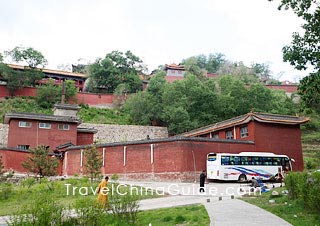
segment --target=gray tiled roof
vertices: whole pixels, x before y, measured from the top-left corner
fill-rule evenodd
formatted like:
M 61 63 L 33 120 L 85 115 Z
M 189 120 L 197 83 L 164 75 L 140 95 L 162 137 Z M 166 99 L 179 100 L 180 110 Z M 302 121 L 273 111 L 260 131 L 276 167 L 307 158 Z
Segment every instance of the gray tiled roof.
M 97 129 L 91 128 L 86 128 L 78 127 L 77 130 L 77 132 L 90 133 L 96 133 L 99 131 Z
M 203 127 L 181 134 L 182 136 L 186 136 L 199 135 L 203 133 L 207 133 L 209 131 L 216 131 L 225 128 L 232 127 L 236 125 L 239 125 L 247 123 L 252 120 L 255 120 L 261 122 L 268 123 L 287 124 L 296 125 L 308 122 L 309 118 L 294 116 L 285 115 L 271 114 L 263 113 L 251 112 L 244 115 L 239 116 L 223 121 Z
M 51 115 L 32 113 L 9 113 L 4 115 L 4 123 L 8 124 L 11 119 L 25 119 L 42 121 L 46 121 L 65 122 L 81 124 L 79 118 L 70 116 L 61 116 Z

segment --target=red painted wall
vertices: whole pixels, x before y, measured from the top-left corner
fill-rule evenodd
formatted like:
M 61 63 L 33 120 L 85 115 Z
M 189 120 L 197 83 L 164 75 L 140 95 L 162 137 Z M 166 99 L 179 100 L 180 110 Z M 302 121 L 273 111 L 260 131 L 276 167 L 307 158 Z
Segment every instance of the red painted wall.
M 104 147 L 105 155 L 104 161 L 105 165 L 102 169 L 102 173 L 110 175 L 116 173 L 125 178 L 149 179 L 170 180 L 193 181 L 198 178 L 199 172 L 206 168 L 206 155 L 211 152 L 222 152 L 237 153 L 243 151 L 254 151 L 254 144 L 225 143 L 221 142 L 206 142 L 184 141 L 169 141 L 167 142 L 153 143 L 153 163 L 151 157 L 151 143 L 127 145 L 126 148 L 126 157 L 124 163 L 124 146 L 118 146 Z M 67 167 L 64 168 L 63 174 L 66 175 L 80 174 L 82 172 L 80 163 L 81 155 L 81 150 L 68 150 L 64 163 Z M 103 148 L 102 147 L 98 149 L 103 153 Z
M 96 105 L 105 104 L 112 104 L 114 98 L 113 94 L 99 94 L 85 93 L 79 92 L 75 97 L 77 103 L 80 104 Z M 14 96 L 31 96 L 33 97 L 37 96 L 37 89 L 33 87 L 24 87 L 24 88 L 16 90 Z M 6 86 L 2 85 L 0 85 L 0 98 L 8 97 L 10 96 Z
M 241 125 L 242 126 L 237 126 L 235 127 L 236 135 L 236 140 L 254 140 L 254 125 L 253 121 L 251 121 L 247 124 Z M 218 131 L 213 132 L 213 136 L 216 133 L 220 134 L 219 135 L 219 139 L 226 139 L 226 131 L 231 130 L 232 130 L 233 136 L 235 139 L 234 132 L 234 127 L 231 127 L 227 129 L 223 129 Z M 246 126 L 248 127 L 248 136 L 246 137 L 241 138 L 240 135 L 240 128 Z M 205 134 L 201 135 L 201 137 L 205 137 L 209 138 L 210 137 L 210 133 Z
M 296 85 L 266 85 L 267 88 L 277 90 L 284 90 L 286 92 L 293 93 L 297 92 L 298 86 Z
M 13 170 L 18 173 L 25 173 L 26 171 L 22 166 L 22 162 L 26 161 L 29 153 L 27 152 L 18 151 L 12 150 L 6 150 L 0 149 L 0 155 L 2 156 L 2 160 L 4 164 L 5 169 L 8 170 L 12 169 Z
M 63 124 L 56 122 L 51 122 L 51 129 L 44 129 L 38 128 L 38 121 L 30 120 L 25 120 L 11 119 L 9 124 L 8 141 L 8 147 L 16 148 L 20 145 L 30 145 L 30 149 L 42 144 L 48 146 L 52 149 L 62 144 L 70 142 L 76 145 L 77 139 L 77 124 L 69 124 L 71 129 L 67 130 L 58 130 L 58 124 Z M 32 123 L 32 127 L 28 128 L 19 127 L 19 121 L 27 121 Z
M 78 132 L 77 135 L 77 141 L 76 145 L 86 145 L 93 144 L 94 140 L 94 134 L 92 133 Z
M 112 104 L 113 102 L 114 97 L 113 94 L 100 94 L 82 93 L 78 93 L 76 97 L 77 103 L 80 104 L 96 105 L 105 104 Z
M 291 158 L 295 159 L 296 162 L 293 165 L 293 170 L 303 171 L 303 161 L 301 139 L 301 132 L 299 124 L 295 126 L 293 125 L 286 125 L 263 123 L 255 122 L 255 136 L 254 140 L 255 144 L 255 151 L 262 152 L 272 152 L 278 154 L 284 154 Z

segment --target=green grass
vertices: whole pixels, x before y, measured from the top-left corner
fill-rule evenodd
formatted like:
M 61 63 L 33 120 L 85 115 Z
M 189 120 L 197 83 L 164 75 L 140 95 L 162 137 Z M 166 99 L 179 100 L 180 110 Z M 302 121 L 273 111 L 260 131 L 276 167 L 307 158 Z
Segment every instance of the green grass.
M 53 114 L 52 110 L 39 107 L 36 103 L 35 99 L 31 97 L 14 97 L 16 98 L 11 98 L 2 100 L 0 103 L 0 122 L 3 123 L 3 117 L 6 113 L 19 112 L 37 113 L 46 114 Z
M 311 212 L 306 208 L 298 201 L 290 201 L 286 195 L 281 195 L 277 198 L 272 197 L 270 192 L 257 196 L 253 196 L 241 198 L 245 201 L 255 205 L 264 209 L 276 215 L 290 223 L 296 226 L 303 226 L 320 225 L 320 216 L 316 213 Z M 274 190 L 276 190 L 281 194 L 280 192 L 286 188 L 278 188 Z M 270 205 L 269 201 L 270 199 L 274 199 L 275 203 Z
M 4 183 L 0 183 L 0 216 L 6 215 L 10 215 L 14 213 L 23 206 L 28 205 L 41 194 L 45 195 L 52 198 L 57 201 L 61 204 L 66 207 L 74 205 L 78 200 L 84 200 L 88 202 L 91 202 L 97 199 L 97 195 L 94 195 L 91 189 L 92 186 L 93 190 L 98 186 L 98 182 L 93 182 L 92 185 L 86 177 L 81 179 L 70 179 L 61 181 L 49 182 L 37 183 L 28 188 L 28 186 L 16 185 L 11 186 L 12 190 L 10 194 L 8 199 L 1 198 L 1 192 L 5 185 Z M 147 192 L 143 189 L 142 195 L 138 192 L 139 199 L 143 199 L 159 197 L 155 194 L 148 190 Z M 81 195 L 80 192 L 83 194 L 87 192 L 84 188 L 79 192 L 79 187 L 88 187 L 88 195 Z M 122 192 L 129 191 L 129 187 L 120 186 Z M 69 187 L 69 196 L 67 193 L 67 188 L 66 184 L 71 184 Z M 77 187 L 77 188 L 73 195 L 73 187 Z M 110 190 L 112 188 L 112 183 L 109 183 Z M 114 188 L 117 188 L 114 183 Z
M 83 121 L 87 123 L 106 124 L 113 124 L 126 125 L 131 124 L 130 118 L 129 115 L 115 109 L 104 109 L 94 108 L 86 106 L 82 106 L 81 110 L 79 111 L 78 115 Z
M 115 109 L 101 109 L 90 107 L 86 105 L 81 105 L 80 104 L 81 108 L 78 114 L 82 121 L 86 123 L 107 124 L 113 124 L 126 125 L 131 124 L 129 115 L 125 113 Z M 34 97 L 15 97 L 13 98 L 5 99 L 0 102 L 0 123 L 3 123 L 3 117 L 6 113 L 17 112 L 37 113 L 46 114 L 52 115 L 53 113 L 51 108 L 47 109 L 48 108 L 43 108 L 38 105 Z
M 189 205 L 191 206 L 186 206 L 171 208 L 166 208 L 162 209 L 139 212 L 138 217 L 138 225 L 149 225 L 150 222 L 154 226 L 182 225 L 206 226 L 209 226 L 210 220 L 206 210 L 203 205 Z

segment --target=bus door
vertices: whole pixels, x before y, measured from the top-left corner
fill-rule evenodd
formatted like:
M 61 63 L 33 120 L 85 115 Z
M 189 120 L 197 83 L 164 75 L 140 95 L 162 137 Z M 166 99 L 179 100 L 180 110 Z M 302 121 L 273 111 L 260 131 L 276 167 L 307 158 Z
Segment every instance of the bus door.
M 218 169 L 217 158 L 217 154 L 215 153 L 209 153 L 207 156 L 207 178 L 210 179 L 217 179 L 217 176 L 220 176 L 218 175 L 217 174 Z

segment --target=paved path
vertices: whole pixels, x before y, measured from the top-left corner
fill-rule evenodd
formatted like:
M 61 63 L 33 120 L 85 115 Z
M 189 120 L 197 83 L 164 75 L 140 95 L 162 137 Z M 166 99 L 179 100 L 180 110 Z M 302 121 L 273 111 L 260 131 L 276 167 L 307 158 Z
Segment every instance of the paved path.
M 156 182 L 129 182 L 127 181 L 122 183 L 133 185 L 138 185 L 155 189 L 161 192 L 170 193 L 174 193 L 174 195 L 161 198 L 142 200 L 140 203 L 140 210 L 147 210 L 195 204 L 203 204 L 207 211 L 211 221 L 210 226 L 268 226 L 272 225 L 283 226 L 289 226 L 292 225 L 273 214 L 260 208 L 240 200 L 232 198 L 230 194 L 243 186 L 239 184 L 229 184 L 215 183 L 206 185 L 206 193 L 198 194 L 198 185 L 191 183 L 179 183 L 177 184 Z M 9 218 L 7 217 L 0 217 L 0 226 L 4 226 Z M 240 195 L 236 192 L 233 194 L 236 198 Z

